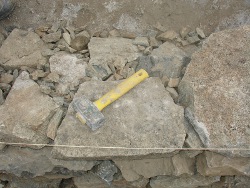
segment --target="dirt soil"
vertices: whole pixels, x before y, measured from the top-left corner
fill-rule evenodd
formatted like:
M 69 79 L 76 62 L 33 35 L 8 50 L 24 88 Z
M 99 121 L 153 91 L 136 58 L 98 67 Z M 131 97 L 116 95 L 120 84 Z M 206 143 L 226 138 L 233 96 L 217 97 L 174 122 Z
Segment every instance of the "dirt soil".
M 38 26 L 50 24 L 57 20 L 67 20 L 73 23 L 77 27 L 86 25 L 89 31 L 98 31 L 106 29 L 110 31 L 113 27 L 135 32 L 139 34 L 147 34 L 154 25 L 158 22 L 164 26 L 166 30 L 172 29 L 179 31 L 182 27 L 189 26 L 193 28 L 198 27 L 198 26 L 204 30 L 207 35 L 215 31 L 227 28 L 242 25 L 240 24 L 250 23 L 250 0 L 177 0 L 179 1 L 171 0 L 99 0 L 21 0 L 17 0 L 17 7 L 13 14 L 7 19 L 0 21 L 0 25 L 10 30 L 16 27 L 26 29 L 31 27 L 33 28 Z

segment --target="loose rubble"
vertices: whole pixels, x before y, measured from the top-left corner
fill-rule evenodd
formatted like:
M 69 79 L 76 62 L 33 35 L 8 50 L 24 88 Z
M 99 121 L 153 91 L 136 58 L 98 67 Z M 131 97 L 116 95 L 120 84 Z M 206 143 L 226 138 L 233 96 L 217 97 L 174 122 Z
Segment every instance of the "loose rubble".
M 249 186 L 249 152 L 211 151 L 202 151 L 196 149 L 206 147 L 248 148 L 249 144 L 248 116 L 249 112 L 249 73 L 249 26 L 233 30 L 219 32 L 207 37 L 200 27 L 193 29 L 189 26 L 183 27 L 180 31 L 168 30 L 158 22 L 146 35 L 139 36 L 133 32 L 117 29 L 98 31 L 94 33 L 87 30 L 85 26 L 77 28 L 64 21 L 58 21 L 50 26 L 43 26 L 27 31 L 15 28 L 8 36 L 0 32 L 0 181 L 0 187 L 43 187 L 78 188 L 115 187 L 119 188 L 208 187 L 222 187 L 230 184 L 237 188 Z M 104 126 L 93 132 L 76 118 L 71 101 L 83 95 L 92 101 L 100 97 L 110 89 L 143 67 L 151 76 L 117 101 L 102 111 L 106 118 Z M 201 50 L 190 56 L 190 48 L 197 50 L 202 46 Z M 7 145 L 7 142 L 21 142 L 18 146 Z M 179 148 L 191 148 L 195 150 L 180 151 Z M 48 143 L 52 147 L 43 147 Z

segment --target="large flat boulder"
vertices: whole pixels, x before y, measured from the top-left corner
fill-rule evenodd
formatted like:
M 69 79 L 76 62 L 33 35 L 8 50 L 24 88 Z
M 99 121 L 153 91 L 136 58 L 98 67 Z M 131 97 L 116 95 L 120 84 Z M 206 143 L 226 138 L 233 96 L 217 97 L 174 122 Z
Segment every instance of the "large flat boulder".
M 14 29 L 8 37 L 3 43 L 0 49 L 0 64 L 7 68 L 13 68 L 11 69 L 19 68 L 22 66 L 26 66 L 36 68 L 37 65 L 43 65 L 47 62 L 47 58 L 43 57 L 41 53 L 44 48 L 45 50 L 45 45 L 44 43 L 36 33 L 30 31 L 26 31 L 18 29 Z
M 166 147 L 177 148 L 182 147 L 185 139 L 185 133 L 183 112 L 183 108 L 175 104 L 170 96 L 158 78 L 149 78 L 144 81 L 133 89 L 128 93 L 107 107 L 102 112 L 106 119 L 103 126 L 94 132 L 87 125 L 82 125 L 76 117 L 72 105 L 70 105 L 66 116 L 58 130 L 55 144 L 79 146 L 91 146 L 96 148 L 81 147 L 55 147 L 52 152 L 56 158 L 70 159 L 106 159 L 124 157 L 122 158 L 139 156 L 141 157 L 152 154 L 164 154 L 172 152 L 174 150 L 140 149 L 132 149 L 135 148 L 168 148 Z M 85 95 L 89 99 L 93 101 L 97 99 L 107 92 L 117 84 L 117 82 L 108 81 L 104 82 L 100 81 L 92 81 L 81 84 L 75 98 Z M 112 149 L 107 149 L 97 148 L 99 147 L 119 147 Z M 125 147 L 128 149 L 118 148 L 120 147 Z
M 185 115 L 198 134 L 201 140 L 206 147 L 217 148 L 237 148 L 250 149 L 250 128 L 249 124 L 250 120 L 250 55 L 250 26 L 245 26 L 240 28 L 220 32 L 212 34 L 203 45 L 202 49 L 193 55 L 191 63 L 188 66 L 184 77 L 179 86 L 180 98 L 180 103 L 186 107 Z M 238 151 L 226 152 L 229 154 L 239 154 L 243 156 L 250 156 L 250 150 L 244 151 Z
M 40 90 L 39 85 L 29 78 L 28 72 L 22 72 L 20 76 L 16 80 L 14 84 L 3 105 L 0 106 L 0 140 L 6 142 L 17 142 L 40 143 L 38 144 L 48 143 L 48 139 L 46 135 L 46 130 L 49 122 L 51 118 L 54 114 L 58 106 L 53 100 L 52 98 L 47 95 L 43 94 Z

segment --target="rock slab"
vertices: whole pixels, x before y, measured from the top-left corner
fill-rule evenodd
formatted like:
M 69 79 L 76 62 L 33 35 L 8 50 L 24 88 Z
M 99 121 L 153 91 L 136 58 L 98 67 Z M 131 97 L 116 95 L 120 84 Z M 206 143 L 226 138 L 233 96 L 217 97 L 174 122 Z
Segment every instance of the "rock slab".
M 110 159 L 117 157 L 130 157 L 143 156 L 153 154 L 159 154 L 172 152 L 174 150 L 160 150 L 154 149 L 150 150 L 144 149 L 132 149 L 135 148 L 151 148 L 182 147 L 186 136 L 184 125 L 183 108 L 176 105 L 158 78 L 149 78 L 137 86 L 124 96 L 107 107 L 102 112 L 106 119 L 103 126 L 94 132 L 86 125 L 82 125 L 76 117 L 72 105 L 70 105 L 66 116 L 58 130 L 55 144 L 86 146 L 103 147 L 125 147 L 128 149 L 118 148 L 112 149 L 90 148 L 53 148 L 54 157 L 68 159 L 72 158 L 85 159 L 85 158 Z M 105 81 L 107 82 L 97 81 L 91 81 L 81 84 L 75 98 L 85 95 L 89 99 L 93 101 L 97 99 L 116 85 L 119 82 Z
M 42 56 L 41 52 L 45 49 L 45 45 L 44 43 L 36 33 L 30 31 L 30 32 L 18 29 L 14 29 L 2 45 L 0 49 L 0 64 L 7 68 L 13 68 L 11 69 L 19 68 L 22 66 L 26 66 L 36 68 L 37 65 L 43 65 L 47 62 L 46 58 Z
M 205 146 L 215 148 L 241 148 L 250 149 L 250 125 L 249 127 L 250 117 L 250 79 L 249 75 L 250 71 L 250 26 L 245 26 L 240 28 L 214 33 L 206 40 L 201 50 L 195 53 L 192 57 L 192 61 L 188 66 L 184 77 L 181 82 L 179 87 L 180 97 L 180 103 L 187 107 L 185 111 L 185 115 L 196 131 L 199 135 Z M 244 156 L 250 156 L 250 150 L 238 152 L 234 151 L 234 154 L 238 154 Z
M 0 106 L 0 140 L 6 142 L 18 142 L 41 143 L 39 144 L 47 143 L 48 141 L 46 134 L 47 125 L 54 113 L 58 106 L 50 97 L 41 93 L 38 84 L 31 80 L 27 72 L 23 72 L 16 80 L 12 87 L 10 92 L 7 97 L 4 104 Z

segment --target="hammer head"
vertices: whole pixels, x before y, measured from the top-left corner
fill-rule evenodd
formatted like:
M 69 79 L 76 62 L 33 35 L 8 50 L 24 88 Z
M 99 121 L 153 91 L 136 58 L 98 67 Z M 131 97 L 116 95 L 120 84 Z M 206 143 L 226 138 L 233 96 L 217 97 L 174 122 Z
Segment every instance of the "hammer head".
M 83 123 L 85 121 L 88 126 L 94 131 L 103 125 L 104 121 L 104 116 L 94 104 L 84 96 L 78 98 L 73 100 L 73 107 L 76 112 L 77 112 L 78 118 L 82 120 Z

